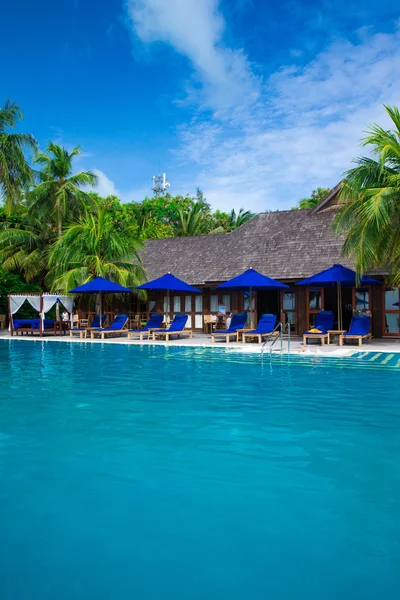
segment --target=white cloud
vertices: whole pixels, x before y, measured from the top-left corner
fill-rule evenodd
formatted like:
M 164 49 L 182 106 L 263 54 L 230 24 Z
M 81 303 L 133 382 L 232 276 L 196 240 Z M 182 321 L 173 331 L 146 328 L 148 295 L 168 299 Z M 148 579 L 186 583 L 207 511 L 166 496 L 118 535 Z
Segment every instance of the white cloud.
M 182 162 L 197 162 L 198 182 L 205 191 L 212 204 L 225 209 L 242 206 L 256 210 L 289 208 L 317 186 L 333 187 L 351 165 L 352 158 L 365 151 L 360 149 L 359 141 L 370 123 L 378 122 L 384 126 L 390 125 L 382 104 L 397 104 L 400 93 L 400 73 L 397 67 L 400 59 L 400 32 L 389 34 L 364 35 L 357 46 L 345 41 L 334 43 L 305 67 L 288 67 L 274 74 L 266 81 L 261 99 L 240 119 L 236 120 L 234 129 L 231 124 L 215 118 L 211 122 L 197 119 L 182 127 L 182 144 L 179 151 Z
M 259 91 L 259 83 L 243 50 L 224 47 L 221 42 L 224 28 L 224 21 L 218 9 L 218 0 L 128 0 L 128 11 L 135 30 L 143 43 L 164 42 L 171 45 L 175 50 L 189 59 L 195 71 L 196 81 L 202 84 L 200 103 L 205 106 L 224 111 L 228 108 L 236 108 L 240 104 L 249 104 L 257 98 Z M 197 94 L 192 87 L 190 96 Z
M 119 197 L 119 192 L 116 187 L 113 181 L 106 176 L 104 172 L 98 169 L 92 169 L 92 171 L 97 177 L 97 185 L 92 189 L 102 197 L 106 197 L 111 195 Z
M 197 174 L 191 183 L 200 186 L 213 206 L 226 209 L 241 206 L 255 210 L 289 208 L 317 186 L 334 186 L 340 179 L 344 171 L 351 167 L 351 160 L 360 152 L 359 141 L 370 122 L 388 123 L 382 104 L 396 104 L 400 95 L 400 30 L 385 34 L 377 33 L 366 27 L 359 31 L 357 43 L 340 38 L 331 43 L 310 62 L 302 66 L 289 65 L 261 79 L 255 76 L 251 63 L 242 49 L 234 49 L 224 46 L 224 22 L 216 0 L 128 0 L 130 15 L 137 34 L 143 43 L 165 42 L 187 57 L 193 67 L 197 82 L 202 85 L 203 95 L 197 99 L 197 106 L 191 121 L 180 127 L 180 147 L 172 149 L 186 177 L 188 167 Z

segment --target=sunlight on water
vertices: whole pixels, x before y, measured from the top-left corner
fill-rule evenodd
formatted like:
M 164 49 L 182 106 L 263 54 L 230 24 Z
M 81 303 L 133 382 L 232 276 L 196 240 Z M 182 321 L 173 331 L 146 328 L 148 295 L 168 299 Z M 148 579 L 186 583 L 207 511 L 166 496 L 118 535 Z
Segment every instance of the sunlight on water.
M 400 370 L 361 360 L 315 360 L 285 357 L 273 359 L 217 349 L 114 345 L 59 344 L 13 341 L 0 342 L 1 397 L 0 402 L 0 600 L 187 600 L 298 599 L 317 600 L 397 598 L 400 581 Z

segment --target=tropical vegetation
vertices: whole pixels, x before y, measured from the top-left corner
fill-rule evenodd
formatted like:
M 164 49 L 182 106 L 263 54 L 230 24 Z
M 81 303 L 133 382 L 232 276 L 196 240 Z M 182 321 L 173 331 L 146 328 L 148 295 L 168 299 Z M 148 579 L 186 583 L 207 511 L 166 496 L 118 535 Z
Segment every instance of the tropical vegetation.
M 376 124 L 372 125 L 362 141 L 362 145 L 370 151 L 370 156 L 360 157 L 355 160 L 356 166 L 346 173 L 341 192 L 342 206 L 334 222 L 335 231 L 345 236 L 344 250 L 345 254 L 354 258 L 358 274 L 361 275 L 385 264 L 390 269 L 393 285 L 400 285 L 400 110 L 395 107 L 385 106 L 386 111 L 392 122 L 392 129 L 388 130 Z
M 32 135 L 11 132 L 23 117 L 17 104 L 7 101 L 0 110 L 0 265 L 0 292 L 18 292 L 24 285 L 28 289 L 40 289 L 63 292 L 100 274 L 129 287 L 134 287 L 146 279 L 139 255 L 143 242 L 149 239 L 179 236 L 205 235 L 232 231 L 251 218 L 253 214 L 243 209 L 229 212 L 213 211 L 202 191 L 198 188 L 195 197 L 166 195 L 125 203 L 115 196 L 102 197 L 94 191 L 98 179 L 91 171 L 78 171 L 76 162 L 80 154 L 79 146 L 71 150 L 51 141 L 43 152 Z
M 318 187 L 317 189 L 312 191 L 311 195 L 300 200 L 297 206 L 293 207 L 292 210 L 312 209 L 316 206 L 330 193 L 331 189 L 329 188 Z
M 37 176 L 39 181 L 28 194 L 28 205 L 30 213 L 57 228 L 57 236 L 61 238 L 63 225 L 67 214 L 70 221 L 80 215 L 85 208 L 91 201 L 91 196 L 83 191 L 82 187 L 96 185 L 97 177 L 89 171 L 78 173 L 73 173 L 73 166 L 72 159 L 80 154 L 80 147 L 75 147 L 70 153 L 66 148 L 51 142 L 45 152 L 37 152 L 34 157 L 34 163 L 42 167 Z
M 33 182 L 33 170 L 29 165 L 26 153 L 37 151 L 37 142 L 31 134 L 17 133 L 11 133 L 7 130 L 15 128 L 18 123 L 22 118 L 22 114 L 17 104 L 7 100 L 2 108 L 0 108 L 0 201 L 4 202 L 8 214 L 10 214 L 14 208 L 22 198 L 25 191 Z
M 118 231 L 114 226 L 113 219 L 105 206 L 96 205 L 91 212 L 86 211 L 79 219 L 66 227 L 62 235 L 51 247 L 48 254 L 48 263 L 49 269 L 47 280 L 52 289 L 60 290 L 66 293 L 81 283 L 97 276 L 102 276 L 129 288 L 136 287 L 144 281 L 145 274 L 141 265 L 140 254 L 141 244 L 136 237 L 136 228 L 130 224 Z

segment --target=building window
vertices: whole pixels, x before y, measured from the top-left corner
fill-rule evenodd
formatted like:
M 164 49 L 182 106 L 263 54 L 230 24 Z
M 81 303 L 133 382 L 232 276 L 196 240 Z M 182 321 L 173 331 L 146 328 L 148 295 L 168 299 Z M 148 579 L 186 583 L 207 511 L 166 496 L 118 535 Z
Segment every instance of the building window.
M 212 294 L 210 297 L 210 312 L 213 313 L 217 313 L 218 311 L 218 295 Z
M 323 288 L 314 288 L 308 290 L 308 300 L 307 304 L 308 312 L 308 328 L 314 327 L 317 314 L 323 309 L 324 305 L 324 292 Z
M 370 293 L 369 288 L 357 288 L 355 292 L 354 309 L 358 312 L 370 312 Z
M 181 297 L 179 296 L 174 296 L 173 299 L 173 312 L 176 313 L 180 313 L 181 311 Z
M 400 288 L 395 288 L 393 289 L 385 289 L 385 316 L 384 331 L 385 335 L 400 335 Z
M 318 311 L 322 310 L 322 290 L 320 289 L 310 289 L 309 292 L 309 301 L 308 303 L 309 311 Z
M 288 291 L 282 293 L 282 302 L 283 324 L 290 323 L 290 331 L 295 333 L 296 329 L 296 308 L 295 303 L 296 299 L 296 295 L 294 291 Z
M 231 299 L 229 294 L 226 294 L 222 296 L 222 305 L 225 306 L 226 313 L 229 313 L 230 311 L 230 301 Z
M 188 295 L 186 295 L 185 298 L 185 312 L 187 313 L 192 312 L 192 296 Z
M 203 299 L 202 295 L 196 295 L 195 298 L 195 312 L 198 313 L 202 313 L 203 307 Z
M 170 297 L 166 296 L 164 296 L 163 306 L 165 314 L 170 312 Z

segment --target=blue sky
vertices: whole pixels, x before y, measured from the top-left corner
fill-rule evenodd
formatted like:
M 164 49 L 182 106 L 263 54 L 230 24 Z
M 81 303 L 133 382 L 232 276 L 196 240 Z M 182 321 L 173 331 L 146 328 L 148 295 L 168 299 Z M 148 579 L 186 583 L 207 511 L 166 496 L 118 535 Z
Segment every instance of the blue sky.
M 336 1 L 196 0 L 112 0 L 50 0 L 16 0 L 2 8 L 3 27 L 0 42 L 2 56 L 1 97 L 16 100 L 25 115 L 22 129 L 34 133 L 43 148 L 50 139 L 68 146 L 81 145 L 83 154 L 77 167 L 96 170 L 99 176 L 99 193 L 117 193 L 123 201 L 140 200 L 151 191 L 151 178 L 158 170 L 167 172 L 172 193 L 193 194 L 199 185 L 214 208 L 226 209 L 244 207 L 257 211 L 289 208 L 318 185 L 333 187 L 360 151 L 359 140 L 370 122 L 387 123 L 382 104 L 400 104 L 400 26 L 398 4 L 393 1 Z

